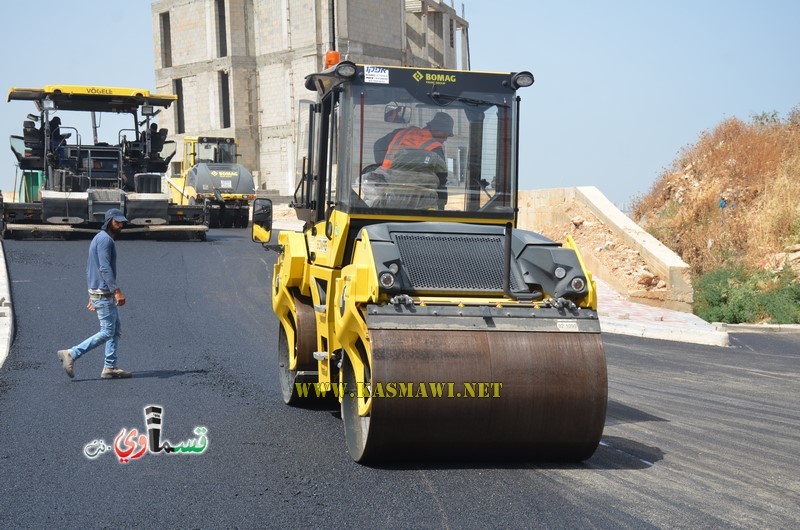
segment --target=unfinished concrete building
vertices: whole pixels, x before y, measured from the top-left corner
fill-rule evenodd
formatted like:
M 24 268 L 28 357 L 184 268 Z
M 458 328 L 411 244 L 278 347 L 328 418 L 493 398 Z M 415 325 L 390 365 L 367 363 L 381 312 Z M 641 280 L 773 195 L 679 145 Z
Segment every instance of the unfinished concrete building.
M 353 62 L 469 70 L 468 23 L 453 7 L 437 0 L 159 0 L 151 4 L 155 54 L 156 91 L 178 94 L 179 101 L 157 118 L 161 126 L 169 129 L 169 138 L 177 141 L 179 151 L 173 160 L 181 160 L 183 135 L 234 136 L 240 145 L 241 163 L 253 171 L 259 191 L 290 196 L 294 191 L 295 123 L 299 100 L 314 98 L 303 86 L 304 76 L 322 68 L 326 51 L 334 49 Z M 179 162 L 174 162 L 170 170 L 179 172 Z

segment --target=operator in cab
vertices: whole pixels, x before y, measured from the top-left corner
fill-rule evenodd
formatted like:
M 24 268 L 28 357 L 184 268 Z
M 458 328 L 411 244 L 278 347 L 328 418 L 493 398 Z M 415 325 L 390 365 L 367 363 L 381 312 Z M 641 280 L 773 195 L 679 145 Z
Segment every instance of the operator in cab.
M 396 129 L 376 141 L 373 148 L 376 164 L 381 165 L 375 172 L 384 175 L 388 185 L 415 187 L 419 192 L 412 195 L 405 194 L 405 201 L 396 194 L 394 203 L 383 205 L 391 207 L 430 208 L 435 207 L 442 211 L 447 201 L 446 184 L 448 173 L 443 144 L 448 138 L 453 136 L 454 121 L 450 115 L 444 112 L 437 112 L 429 122 L 422 128 L 414 126 Z M 423 189 L 434 190 L 433 195 L 424 196 Z

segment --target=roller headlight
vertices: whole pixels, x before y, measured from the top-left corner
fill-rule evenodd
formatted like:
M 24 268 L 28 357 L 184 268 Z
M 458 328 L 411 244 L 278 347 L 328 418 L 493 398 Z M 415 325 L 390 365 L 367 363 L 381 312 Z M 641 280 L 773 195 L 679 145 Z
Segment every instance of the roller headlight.
M 557 279 L 563 279 L 566 275 L 566 270 L 562 267 L 558 266 L 554 271 L 554 274 Z
M 511 82 L 512 87 L 516 90 L 517 89 L 530 86 L 534 83 L 534 78 L 531 73 L 526 71 L 521 72 L 517 73 L 512 77 Z
M 356 65 L 349 61 L 345 61 L 338 64 L 335 70 L 337 76 L 343 78 L 349 78 L 353 77 L 356 73 Z
M 379 274 L 379 282 L 381 286 L 385 289 L 389 289 L 395 285 L 396 280 L 395 275 L 388 271 L 385 271 Z
M 573 278 L 570 284 L 572 289 L 577 292 L 583 291 L 586 286 L 586 283 L 583 278 L 578 277 L 574 278 Z

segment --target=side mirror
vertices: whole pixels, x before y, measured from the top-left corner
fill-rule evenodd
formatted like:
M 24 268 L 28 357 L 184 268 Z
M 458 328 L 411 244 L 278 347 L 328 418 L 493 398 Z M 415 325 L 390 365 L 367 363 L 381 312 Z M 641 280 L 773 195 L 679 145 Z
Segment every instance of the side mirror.
M 256 242 L 267 243 L 270 241 L 272 228 L 272 200 L 264 198 L 256 198 L 253 202 L 253 218 L 251 236 L 252 241 Z

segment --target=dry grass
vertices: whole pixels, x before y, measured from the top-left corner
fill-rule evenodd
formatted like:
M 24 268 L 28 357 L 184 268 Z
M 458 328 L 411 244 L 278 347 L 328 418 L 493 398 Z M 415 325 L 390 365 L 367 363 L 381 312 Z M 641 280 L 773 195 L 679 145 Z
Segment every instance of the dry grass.
M 725 120 L 712 131 L 703 133 L 696 144 L 683 150 L 671 167 L 658 178 L 648 195 L 637 200 L 634 205 L 634 218 L 664 243 L 682 256 L 696 274 L 722 267 L 761 267 L 767 257 L 780 252 L 789 245 L 800 243 L 800 105 L 785 120 L 769 119 L 747 123 L 735 118 Z

